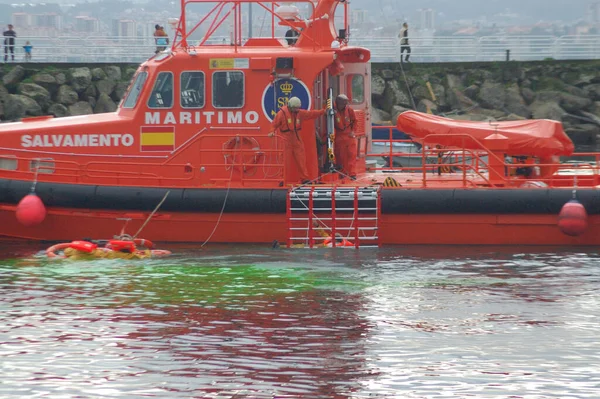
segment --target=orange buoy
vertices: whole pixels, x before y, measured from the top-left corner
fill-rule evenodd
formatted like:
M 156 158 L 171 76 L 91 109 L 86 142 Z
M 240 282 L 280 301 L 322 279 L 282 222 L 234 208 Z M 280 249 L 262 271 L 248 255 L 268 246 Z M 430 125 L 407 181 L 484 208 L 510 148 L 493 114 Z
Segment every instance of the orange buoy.
M 336 239 L 335 246 L 338 247 L 354 247 L 355 245 L 351 242 L 344 238 L 343 237 L 340 233 L 336 233 Z M 323 246 L 328 247 L 333 247 L 333 241 L 331 236 L 330 236 L 324 239 Z
M 45 219 L 46 213 L 46 209 L 41 199 L 36 194 L 29 194 L 23 197 L 17 206 L 16 213 L 17 220 L 23 225 L 27 227 L 31 227 L 40 224 Z
M 76 250 L 88 253 L 92 253 L 97 248 L 97 244 L 91 243 L 92 242 L 77 240 L 79 241 L 72 241 L 70 244 L 70 248 L 76 249 Z
M 579 236 L 586 230 L 588 222 L 587 221 L 587 213 L 584 206 L 576 200 L 571 200 L 564 205 L 559 213 L 558 226 L 563 233 L 570 236 Z

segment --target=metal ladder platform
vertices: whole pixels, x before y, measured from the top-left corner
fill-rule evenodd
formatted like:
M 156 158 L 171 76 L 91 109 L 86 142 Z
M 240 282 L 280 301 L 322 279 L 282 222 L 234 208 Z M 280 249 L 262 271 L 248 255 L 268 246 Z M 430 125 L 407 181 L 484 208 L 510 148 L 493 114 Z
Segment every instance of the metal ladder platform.
M 378 223 L 381 215 L 380 187 L 334 187 L 303 186 L 289 189 L 287 199 L 288 247 L 302 247 L 306 248 L 329 247 L 351 247 L 360 248 L 380 246 L 379 229 Z M 339 238 L 334 241 L 332 237 Z

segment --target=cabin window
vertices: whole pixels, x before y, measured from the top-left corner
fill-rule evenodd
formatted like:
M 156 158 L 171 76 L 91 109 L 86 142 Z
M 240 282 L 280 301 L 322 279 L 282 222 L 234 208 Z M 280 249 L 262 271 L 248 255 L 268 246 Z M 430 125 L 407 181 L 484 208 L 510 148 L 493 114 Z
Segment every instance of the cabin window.
M 359 74 L 353 74 L 347 76 L 347 85 L 349 96 L 351 103 L 356 104 L 360 104 L 364 102 L 364 76 Z
M 30 171 L 35 172 L 37 168 L 39 174 L 51 174 L 55 172 L 55 162 L 50 158 L 45 158 L 47 159 L 36 160 L 32 160 L 30 163 Z
M 212 100 L 214 108 L 241 108 L 244 104 L 244 74 L 240 71 L 221 71 L 213 73 L 213 79 Z
M 133 83 L 130 88 L 125 100 L 123 104 L 123 108 L 134 108 L 136 105 L 141 92 L 148 75 L 147 72 L 141 72 L 136 75 Z
M 148 108 L 171 108 L 173 104 L 173 74 L 170 72 L 160 72 L 157 77 L 151 94 L 148 103 Z
M 4 157 L 0 157 L 0 169 L 5 170 L 17 170 L 17 160 L 16 158 Z
M 205 89 L 205 76 L 203 72 L 190 71 L 192 72 L 182 72 L 180 81 L 181 83 L 181 91 L 180 102 L 182 108 L 202 108 L 205 104 L 204 97 Z

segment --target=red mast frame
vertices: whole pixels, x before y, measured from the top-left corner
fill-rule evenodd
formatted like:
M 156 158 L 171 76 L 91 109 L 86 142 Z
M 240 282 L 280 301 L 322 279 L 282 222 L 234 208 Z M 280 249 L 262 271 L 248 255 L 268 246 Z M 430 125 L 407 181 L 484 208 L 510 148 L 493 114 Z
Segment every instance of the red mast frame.
M 232 44 L 237 52 L 237 46 L 242 46 L 242 4 L 257 4 L 271 14 L 271 38 L 275 38 L 275 20 L 279 20 L 278 24 L 292 29 L 301 34 L 296 45 L 301 48 L 303 41 L 308 41 L 310 46 L 330 46 L 332 41 L 338 37 L 335 31 L 334 20 L 336 7 L 341 2 L 344 6 L 344 27 L 346 31 L 346 41 L 348 36 L 348 6 L 347 1 L 333 0 L 320 0 L 316 4 L 309 0 L 267 2 L 256 0 L 232 0 L 226 1 L 204 0 L 181 0 L 181 14 L 175 32 L 172 49 L 194 47 L 189 44 L 188 39 L 198 28 L 212 17 L 210 25 L 199 46 L 203 46 L 222 25 L 233 12 L 234 22 Z M 309 19 L 305 20 L 297 16 L 292 20 L 287 19 L 276 12 L 275 8 L 287 3 L 306 3 L 312 6 L 312 14 Z M 187 27 L 186 6 L 193 3 L 216 3 L 210 11 L 195 25 L 188 32 Z M 227 6 L 230 6 L 223 16 L 222 14 Z M 266 5 L 270 2 L 270 7 Z

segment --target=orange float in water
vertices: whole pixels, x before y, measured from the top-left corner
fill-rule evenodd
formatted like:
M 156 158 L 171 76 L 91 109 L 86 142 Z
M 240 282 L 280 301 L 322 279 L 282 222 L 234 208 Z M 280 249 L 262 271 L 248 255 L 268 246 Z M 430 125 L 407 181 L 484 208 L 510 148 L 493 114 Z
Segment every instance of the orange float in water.
M 50 258 L 67 258 L 75 260 L 114 259 L 141 259 L 161 257 L 171 255 L 170 251 L 166 250 L 150 249 L 154 246 L 152 242 L 143 239 L 127 240 L 110 240 L 106 246 L 100 247 L 95 243 L 87 241 L 79 240 L 68 243 L 61 243 L 53 245 L 46 250 L 46 255 Z M 136 248 L 136 244 L 148 248 L 143 250 Z
M 31 227 L 40 224 L 45 219 L 46 213 L 46 209 L 41 199 L 36 194 L 29 194 L 22 198 L 22 199 L 18 204 L 16 210 L 16 216 L 18 221 L 23 225 L 27 227 Z
M 341 234 L 337 233 L 336 234 L 336 239 L 335 246 L 338 247 L 355 247 L 355 245 L 351 242 L 344 238 Z M 326 247 L 333 247 L 333 242 L 332 237 L 328 237 L 324 240 L 323 245 Z
M 579 236 L 586 230 L 588 222 L 587 221 L 587 213 L 584 206 L 576 200 L 571 200 L 564 205 L 559 213 L 558 226 L 563 233 L 570 236 Z
M 71 248 L 87 253 L 92 253 L 97 248 L 97 244 L 92 243 L 87 241 L 72 241 L 70 244 L 70 248 Z

